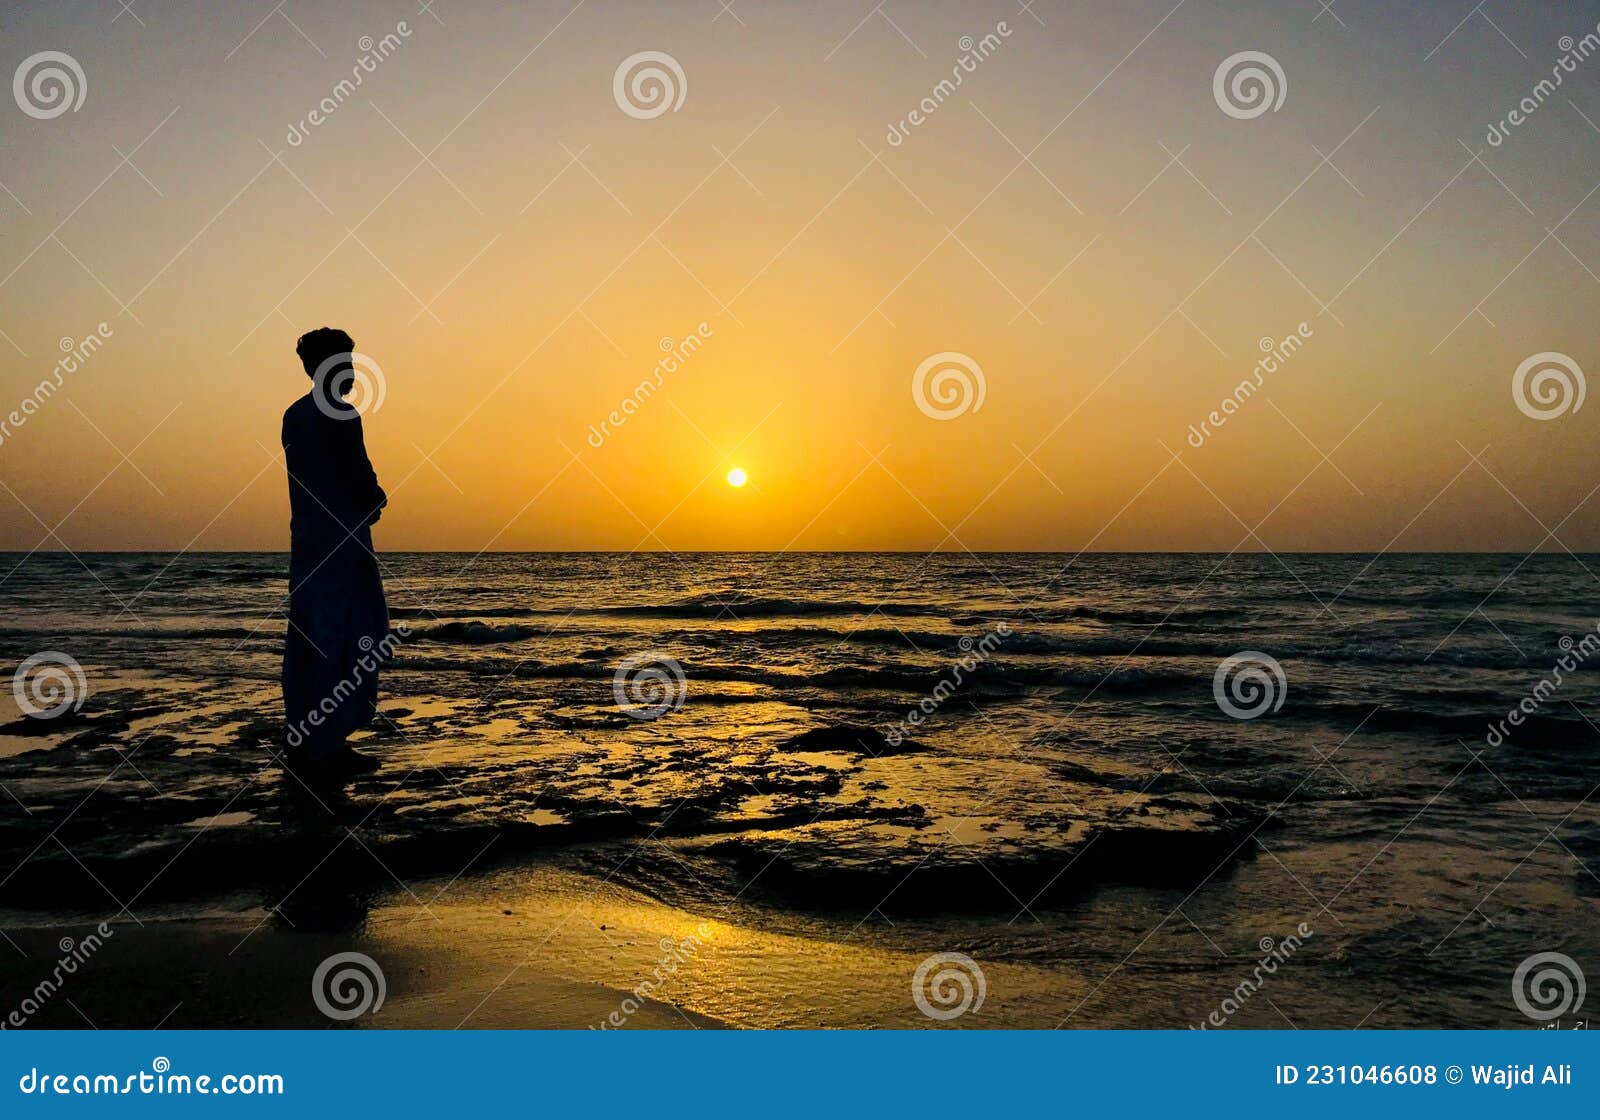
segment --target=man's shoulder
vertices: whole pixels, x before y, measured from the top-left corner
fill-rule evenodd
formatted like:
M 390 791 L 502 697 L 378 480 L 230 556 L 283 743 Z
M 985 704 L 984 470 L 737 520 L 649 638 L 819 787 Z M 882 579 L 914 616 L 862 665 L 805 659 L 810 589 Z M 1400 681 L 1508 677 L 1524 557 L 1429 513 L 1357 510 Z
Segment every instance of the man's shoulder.
M 318 414 L 308 394 L 292 402 L 284 411 L 282 421 L 283 440 L 288 441 L 291 436 L 296 434 L 305 435 L 315 426 Z
M 331 413 L 313 394 L 308 392 L 291 403 L 285 410 L 283 419 L 286 425 L 292 424 L 302 427 L 322 426 L 331 420 L 340 419 Z
M 283 431 L 286 439 L 292 432 L 309 438 L 336 439 L 355 433 L 358 440 L 361 429 L 360 414 L 355 408 L 346 406 L 335 413 L 310 392 L 288 405 L 283 416 Z

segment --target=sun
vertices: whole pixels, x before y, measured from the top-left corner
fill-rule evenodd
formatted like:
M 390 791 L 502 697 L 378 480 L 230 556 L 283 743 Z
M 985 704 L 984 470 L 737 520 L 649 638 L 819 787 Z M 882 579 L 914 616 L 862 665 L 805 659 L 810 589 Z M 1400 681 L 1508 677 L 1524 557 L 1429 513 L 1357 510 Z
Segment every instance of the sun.
M 729 485 L 735 488 L 741 488 L 747 483 L 748 478 L 747 472 L 741 467 L 735 467 L 727 473 L 726 479 Z

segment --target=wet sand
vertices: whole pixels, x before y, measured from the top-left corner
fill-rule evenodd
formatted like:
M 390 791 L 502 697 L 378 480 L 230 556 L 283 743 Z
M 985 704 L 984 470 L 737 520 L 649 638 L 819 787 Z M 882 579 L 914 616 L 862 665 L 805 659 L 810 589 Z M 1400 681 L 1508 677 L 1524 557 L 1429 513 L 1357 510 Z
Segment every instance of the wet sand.
M 732 924 L 663 904 L 592 877 L 541 867 L 511 867 L 472 880 L 420 882 L 371 909 L 355 929 L 324 931 L 290 927 L 284 915 L 256 909 L 140 913 L 144 923 L 111 921 L 112 936 L 25 1023 L 29 1028 L 226 1028 L 711 1029 L 727 1027 L 923 1027 L 944 1025 L 920 1014 L 910 996 L 910 979 L 923 954 Z M 0 1017 L 17 1007 L 58 960 L 61 937 L 82 941 L 96 921 L 11 913 L 0 916 L 18 958 L 0 980 Z M 370 956 L 382 971 L 386 991 L 382 1007 L 346 1021 L 334 1021 L 317 1008 L 311 979 L 322 960 L 353 951 Z M 1025 1025 L 1054 1026 L 1037 1005 L 1039 970 L 989 965 L 985 1002 L 951 1025 L 970 1027 L 1015 1025 L 1018 1009 L 1033 1006 Z
M 142 926 L 125 918 L 110 921 L 111 935 L 25 1022 L 29 1028 L 377 1028 L 698 1029 L 724 1026 L 711 1016 L 674 1005 L 682 984 L 667 983 L 641 995 L 614 984 L 650 982 L 663 954 L 658 942 L 692 936 L 697 924 L 667 907 L 585 901 L 575 880 L 561 893 L 522 894 L 516 900 L 438 896 L 448 882 L 418 884 L 431 903 L 406 896 L 372 910 L 354 931 L 292 929 L 284 916 L 256 908 L 184 914 L 176 911 L 141 913 Z M 0 922 L 13 945 L 0 984 L 0 1019 L 18 1007 L 56 966 L 63 937 L 79 943 L 96 928 L 95 920 L 3 913 Z M 323 960 L 354 951 L 371 957 L 382 971 L 385 995 L 381 1006 L 342 1022 L 322 1013 L 314 999 L 312 977 Z

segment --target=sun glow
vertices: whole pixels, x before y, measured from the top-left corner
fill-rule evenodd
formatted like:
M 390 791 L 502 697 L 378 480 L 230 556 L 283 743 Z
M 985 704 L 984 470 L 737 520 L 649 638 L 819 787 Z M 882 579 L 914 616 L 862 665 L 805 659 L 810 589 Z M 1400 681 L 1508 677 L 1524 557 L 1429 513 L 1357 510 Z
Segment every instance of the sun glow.
M 735 467 L 727 473 L 726 479 L 729 485 L 736 488 L 740 488 L 744 486 L 748 480 L 747 472 L 742 467 Z

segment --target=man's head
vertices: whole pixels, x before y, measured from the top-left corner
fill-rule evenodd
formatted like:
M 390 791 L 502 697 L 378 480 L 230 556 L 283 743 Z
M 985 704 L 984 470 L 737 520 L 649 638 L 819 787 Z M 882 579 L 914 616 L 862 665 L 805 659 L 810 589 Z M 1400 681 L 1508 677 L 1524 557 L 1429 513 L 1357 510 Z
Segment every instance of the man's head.
M 320 370 L 325 385 L 341 398 L 348 392 L 353 380 L 351 376 L 339 376 L 352 371 L 350 355 L 354 349 L 353 339 L 344 331 L 323 326 L 304 334 L 297 340 L 296 351 L 308 376 L 317 379 Z

